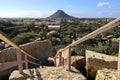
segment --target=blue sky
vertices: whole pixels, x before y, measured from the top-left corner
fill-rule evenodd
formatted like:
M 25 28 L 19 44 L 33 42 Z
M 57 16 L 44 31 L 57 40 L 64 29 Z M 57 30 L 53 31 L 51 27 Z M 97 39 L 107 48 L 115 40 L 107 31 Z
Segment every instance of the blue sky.
M 120 0 L 0 0 L 0 17 L 29 17 L 42 18 L 47 17 L 52 14 L 59 9 L 63 10 L 70 15 L 73 16 L 81 18 L 98 18 L 109 17 L 107 18 L 111 17 L 115 18 L 120 17 Z

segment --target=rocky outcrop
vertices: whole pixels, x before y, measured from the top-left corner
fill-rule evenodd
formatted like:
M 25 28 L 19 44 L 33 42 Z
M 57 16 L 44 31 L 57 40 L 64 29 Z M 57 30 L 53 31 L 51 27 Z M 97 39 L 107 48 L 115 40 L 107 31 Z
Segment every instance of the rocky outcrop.
M 40 60 L 42 65 L 43 65 L 47 64 L 49 55 L 51 53 L 52 49 L 52 45 L 50 41 L 48 40 L 44 40 L 46 41 L 39 41 L 26 44 L 22 45 L 21 48 L 31 55 L 35 57 Z
M 85 67 L 86 63 L 85 58 L 84 56 L 72 56 L 71 59 L 71 66 L 75 67 L 75 68 L 81 72 L 86 76 L 86 71 Z
M 86 64 L 85 59 L 85 57 L 83 56 L 72 56 L 71 59 L 71 65 L 77 69 L 79 69 L 77 70 L 85 68 L 85 62 Z
M 44 40 L 46 41 L 40 41 L 28 43 L 20 46 L 21 48 L 29 54 L 35 57 L 40 60 L 42 65 L 44 65 L 49 62 L 48 61 L 49 53 L 50 53 L 52 49 L 52 45 L 50 41 L 48 40 Z M 0 52 L 0 63 L 8 62 L 15 61 L 17 60 L 16 55 L 16 50 L 12 47 L 8 48 L 7 48 L 1 51 Z M 3 71 L 4 75 L 9 75 L 9 73 L 15 69 L 17 68 L 11 68 L 11 69 Z M 0 78 L 3 76 L 2 71 L 0 74 Z M 23 58 L 24 60 L 24 56 L 22 56 Z M 30 57 L 29 60 L 31 59 L 32 60 Z
M 117 57 L 113 56 L 106 55 L 101 53 L 97 53 L 92 51 L 88 51 L 87 49 L 86 54 L 86 67 L 87 73 L 89 77 L 95 77 L 97 72 L 97 70 L 104 68 L 108 68 L 109 70 L 109 68 L 113 69 L 117 69 Z
M 17 71 L 13 71 L 10 76 L 9 79 L 10 80 L 87 80 L 80 72 L 73 67 L 72 66 L 72 70 L 70 71 L 66 71 L 66 66 L 63 66 L 59 67 L 50 67 L 38 68 L 26 70 L 22 71 L 25 72 L 23 74 L 19 74 L 19 72 Z
M 117 70 L 113 69 L 110 69 L 104 68 L 102 69 L 97 71 L 96 79 L 94 80 L 119 80 L 117 76 Z
M 43 65 L 44 64 L 47 62 L 49 55 L 50 51 L 51 53 L 52 47 L 51 42 L 48 40 L 44 40 L 46 41 L 40 41 L 28 43 L 20 46 L 20 48 L 21 48 L 29 54 L 35 57 L 41 61 Z M 9 48 L 7 48 L 1 51 L 0 52 L 0 63 L 8 62 L 12 61 L 16 61 L 17 60 L 16 56 L 16 52 L 15 48 L 11 47 Z

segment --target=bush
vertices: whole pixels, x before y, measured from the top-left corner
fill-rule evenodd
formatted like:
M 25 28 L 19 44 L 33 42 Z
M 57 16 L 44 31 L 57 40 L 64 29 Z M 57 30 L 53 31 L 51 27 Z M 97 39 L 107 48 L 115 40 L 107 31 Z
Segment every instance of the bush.
M 39 37 L 39 35 L 33 32 L 27 32 L 25 33 L 21 33 L 17 35 L 17 36 L 12 39 L 12 41 L 19 45 L 22 44 L 30 42 L 30 39 L 36 39 L 34 38 Z
M 50 57 L 54 57 L 59 49 L 61 49 L 65 47 L 65 45 L 56 45 L 58 46 L 54 46 L 53 49 L 52 53 L 50 53 Z
M 94 51 L 102 53 L 109 55 L 118 55 L 118 42 L 111 42 L 110 44 L 102 46 L 93 47 L 89 47 L 88 49 Z

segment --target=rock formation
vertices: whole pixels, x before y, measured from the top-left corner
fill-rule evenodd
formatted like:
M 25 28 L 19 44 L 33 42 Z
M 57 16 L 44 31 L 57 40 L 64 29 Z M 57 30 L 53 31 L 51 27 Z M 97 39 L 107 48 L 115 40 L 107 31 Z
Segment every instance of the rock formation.
M 85 67 L 86 63 L 85 58 L 84 56 L 72 56 L 71 59 L 71 66 L 75 67 L 76 69 L 83 73 L 83 75 L 87 76 L 86 75 L 86 71 Z
M 106 55 L 101 53 L 97 53 L 92 51 L 88 51 L 87 49 L 86 54 L 86 69 L 89 77 L 95 77 L 96 76 L 97 70 L 104 68 L 113 69 L 117 69 L 117 57 L 113 56 Z
M 28 43 L 20 46 L 21 48 L 29 54 L 35 57 L 41 61 L 40 63 L 43 65 L 47 64 L 48 62 L 49 53 L 50 53 L 52 49 L 52 45 L 50 41 L 48 40 L 44 40 L 46 41 L 40 41 Z M 8 62 L 15 61 L 17 60 L 16 55 L 16 50 L 12 47 L 5 49 L 1 51 L 0 52 L 0 63 Z M 16 67 L 9 69 L 4 71 L 0 73 L 0 78 L 4 76 L 9 75 L 10 72 L 11 74 L 11 70 L 12 71 L 18 67 L 14 68 Z M 33 59 L 29 58 L 27 59 L 31 60 Z M 24 60 L 24 56 L 22 56 L 23 58 Z
M 96 78 L 95 80 L 119 80 L 117 76 L 117 70 L 113 69 L 110 69 L 104 68 L 102 69 L 97 71 Z

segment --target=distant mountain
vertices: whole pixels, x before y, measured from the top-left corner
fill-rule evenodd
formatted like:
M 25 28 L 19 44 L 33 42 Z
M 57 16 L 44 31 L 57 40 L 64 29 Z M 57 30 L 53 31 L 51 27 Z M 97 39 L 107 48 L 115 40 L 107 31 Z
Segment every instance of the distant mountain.
M 62 10 L 59 10 L 57 11 L 52 15 L 47 18 L 51 19 L 62 18 L 76 18 L 74 17 L 73 17 L 67 14 Z

